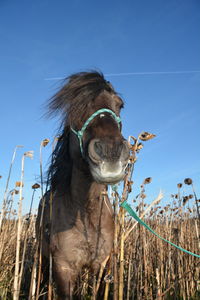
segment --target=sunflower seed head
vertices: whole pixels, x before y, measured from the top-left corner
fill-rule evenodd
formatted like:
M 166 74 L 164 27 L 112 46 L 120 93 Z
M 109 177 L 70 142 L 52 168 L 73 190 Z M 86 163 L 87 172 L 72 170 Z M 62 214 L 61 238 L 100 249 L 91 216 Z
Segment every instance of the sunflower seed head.
M 193 183 L 192 179 L 190 178 L 185 178 L 184 181 L 185 184 L 190 185 Z

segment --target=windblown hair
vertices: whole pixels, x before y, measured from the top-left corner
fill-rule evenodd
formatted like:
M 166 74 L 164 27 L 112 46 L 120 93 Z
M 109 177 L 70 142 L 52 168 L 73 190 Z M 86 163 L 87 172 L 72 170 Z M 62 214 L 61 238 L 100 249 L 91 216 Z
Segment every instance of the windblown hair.
M 116 94 L 116 93 L 110 82 L 106 81 L 102 73 L 95 71 L 89 72 L 82 72 L 73 74 L 65 79 L 65 83 L 63 87 L 51 98 L 48 106 L 50 115 L 60 113 L 63 118 L 64 124 L 71 124 L 78 119 L 82 119 L 87 111 L 88 105 L 104 90 L 110 93 Z
M 80 122 L 83 124 L 87 117 L 89 106 L 101 92 L 106 91 L 112 94 L 117 94 L 110 83 L 106 81 L 102 73 L 95 71 L 90 72 L 82 72 L 74 74 L 66 78 L 64 86 L 51 98 L 48 107 L 48 115 L 52 116 L 55 114 L 60 114 L 62 118 L 61 129 L 61 133 L 54 151 L 52 155 L 52 161 L 48 171 L 48 184 L 51 189 L 54 190 L 59 186 L 60 189 L 64 189 L 70 184 L 72 163 L 69 154 L 69 134 L 70 126 L 75 123 Z

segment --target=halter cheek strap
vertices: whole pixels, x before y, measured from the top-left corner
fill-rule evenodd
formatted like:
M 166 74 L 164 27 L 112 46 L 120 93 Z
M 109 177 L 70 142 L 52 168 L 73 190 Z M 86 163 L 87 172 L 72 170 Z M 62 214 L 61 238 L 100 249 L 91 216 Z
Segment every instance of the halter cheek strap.
M 89 117 L 84 124 L 80 130 L 78 131 L 75 130 L 71 127 L 72 132 L 78 137 L 80 146 L 81 153 L 83 156 L 83 149 L 82 140 L 84 132 L 91 121 L 97 116 L 102 113 L 107 112 L 112 115 L 113 119 L 114 118 L 118 125 L 118 127 L 120 126 L 119 124 L 121 121 L 120 117 L 115 114 L 112 110 L 105 108 L 103 108 L 98 110 Z

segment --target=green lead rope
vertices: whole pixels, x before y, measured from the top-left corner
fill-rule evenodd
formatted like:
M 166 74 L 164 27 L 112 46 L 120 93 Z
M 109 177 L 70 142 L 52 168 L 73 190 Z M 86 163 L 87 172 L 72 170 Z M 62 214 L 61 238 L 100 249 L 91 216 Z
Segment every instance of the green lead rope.
M 119 205 L 124 208 L 136 221 L 142 225 L 152 233 L 159 238 L 164 241 L 175 247 L 180 250 L 186 253 L 194 256 L 200 258 L 200 255 L 198 255 L 182 248 L 171 242 L 162 237 L 151 229 L 144 221 L 142 221 L 127 202 L 128 201 L 125 201 Z

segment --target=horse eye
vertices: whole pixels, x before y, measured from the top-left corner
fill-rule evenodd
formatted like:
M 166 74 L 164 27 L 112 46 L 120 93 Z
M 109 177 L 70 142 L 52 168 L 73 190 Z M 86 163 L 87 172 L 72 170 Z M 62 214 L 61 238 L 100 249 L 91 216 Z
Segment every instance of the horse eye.
M 101 118 L 105 117 L 105 114 L 100 114 L 100 118 Z

